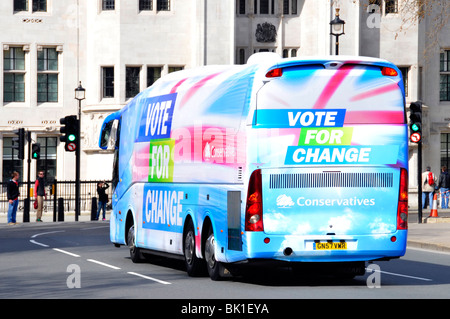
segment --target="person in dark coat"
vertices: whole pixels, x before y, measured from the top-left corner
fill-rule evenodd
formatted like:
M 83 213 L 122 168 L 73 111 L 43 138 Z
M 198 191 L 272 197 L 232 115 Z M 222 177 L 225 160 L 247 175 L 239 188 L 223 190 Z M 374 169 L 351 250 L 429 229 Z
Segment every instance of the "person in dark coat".
M 8 182 L 7 187 L 7 198 L 9 203 L 8 212 L 8 225 L 15 225 L 16 223 L 16 216 L 18 205 L 19 200 L 18 199 L 20 195 L 19 190 L 19 182 L 18 182 L 20 174 L 16 171 L 14 171 L 12 175 L 12 179 Z
M 100 211 L 102 208 L 103 210 L 103 216 L 102 220 L 105 220 L 106 209 L 106 205 L 108 201 L 108 195 L 106 194 L 106 190 L 107 188 L 108 190 L 109 186 L 106 182 L 99 182 L 97 186 L 97 192 L 99 196 L 98 203 L 98 207 L 96 219 L 97 220 L 99 219 Z
M 42 215 L 44 202 L 44 198 L 47 199 L 47 197 L 45 189 L 45 182 L 44 175 L 45 177 L 45 172 L 41 170 L 38 174 L 38 177 L 35 182 L 35 199 L 37 202 L 37 208 L 36 221 L 38 222 L 42 222 Z
M 446 209 L 448 208 L 449 199 L 450 179 L 450 175 L 448 174 L 447 167 L 443 165 L 439 179 L 438 186 L 440 190 L 441 198 L 441 208 Z

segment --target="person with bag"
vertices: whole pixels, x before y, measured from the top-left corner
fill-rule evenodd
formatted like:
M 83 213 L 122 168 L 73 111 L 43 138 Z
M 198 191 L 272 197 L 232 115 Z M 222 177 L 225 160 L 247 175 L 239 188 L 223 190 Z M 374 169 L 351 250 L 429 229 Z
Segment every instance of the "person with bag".
M 34 193 L 35 191 L 35 199 L 34 208 L 37 209 L 36 220 L 36 222 L 42 222 L 42 214 L 43 210 L 44 198 L 47 199 L 45 188 L 45 182 L 44 175 L 45 177 L 45 172 L 41 170 L 38 174 L 38 177 L 35 182 Z
M 426 201 L 427 197 L 429 199 L 428 202 L 431 209 L 433 201 L 433 196 L 436 185 L 436 180 L 437 180 L 435 176 L 431 171 L 431 166 L 427 166 L 426 170 L 422 175 L 422 208 L 427 208 Z
M 20 196 L 19 187 L 19 182 L 18 182 L 20 174 L 16 171 L 14 171 L 12 175 L 12 179 L 8 182 L 7 187 L 7 197 L 9 204 L 8 209 L 8 213 L 7 217 L 8 221 L 8 225 L 16 225 L 16 215 L 19 201 L 18 198 Z
M 450 176 L 448 173 L 447 168 L 448 167 L 444 166 L 441 169 L 441 173 L 439 177 L 439 178 L 438 188 L 440 189 L 441 199 L 441 208 L 446 209 L 448 209 L 449 196 L 450 182 Z

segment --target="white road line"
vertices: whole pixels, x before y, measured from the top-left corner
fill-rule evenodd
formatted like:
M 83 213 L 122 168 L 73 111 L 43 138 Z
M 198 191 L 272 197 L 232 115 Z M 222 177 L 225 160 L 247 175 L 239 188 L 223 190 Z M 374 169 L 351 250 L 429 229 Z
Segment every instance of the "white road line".
M 151 277 L 143 275 L 138 273 L 132 272 L 126 272 L 129 274 L 133 275 L 146 279 L 150 280 L 163 284 L 167 285 L 171 284 L 171 283 L 164 281 Z
M 395 276 L 408 278 L 413 279 L 425 281 L 434 281 L 431 279 L 425 278 L 413 276 L 406 275 L 395 273 L 390 272 L 382 271 L 371 269 L 371 271 L 379 272 L 384 274 L 391 275 Z
M 87 259 L 87 261 L 101 265 L 107 267 L 117 270 L 120 270 L 121 268 L 111 265 L 95 260 L 91 259 Z
M 50 246 L 34 241 L 36 240 L 30 240 L 31 243 L 44 247 L 48 248 Z
M 42 235 L 50 234 L 54 233 L 65 232 L 65 230 L 61 230 L 59 231 L 55 231 L 49 232 L 39 233 L 32 236 L 31 237 L 31 238 L 35 238 Z
M 59 252 L 75 257 L 81 257 L 78 255 L 61 249 L 55 248 L 53 248 L 53 250 Z

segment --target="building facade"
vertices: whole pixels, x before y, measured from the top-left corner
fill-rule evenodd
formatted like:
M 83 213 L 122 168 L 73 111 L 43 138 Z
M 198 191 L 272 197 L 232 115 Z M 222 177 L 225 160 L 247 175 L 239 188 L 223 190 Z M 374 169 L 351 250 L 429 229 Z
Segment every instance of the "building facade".
M 437 175 L 441 165 L 450 166 L 450 26 L 446 20 L 437 33 L 433 17 L 442 14 L 442 8 L 434 5 L 432 13 L 419 23 L 414 19 L 406 25 L 409 11 L 402 9 L 409 0 L 226 0 L 5 0 L 0 2 L 0 42 L 2 46 L 0 64 L 0 149 L 2 180 L 6 181 L 13 170 L 19 170 L 24 181 L 29 173 L 33 181 L 38 170 L 45 169 L 48 179 L 75 180 L 75 153 L 67 152 L 59 139 L 60 117 L 78 114 L 78 103 L 73 92 L 80 82 L 86 90 L 86 99 L 81 102 L 82 141 L 81 146 L 81 180 L 111 179 L 113 152 L 99 150 L 97 143 L 101 123 L 107 115 L 121 108 L 133 97 L 160 77 L 177 70 L 212 64 L 245 63 L 251 54 L 258 52 L 275 52 L 284 57 L 334 54 L 335 38 L 330 35 L 330 21 L 335 17 L 335 8 L 340 8 L 340 18 L 345 21 L 345 34 L 339 38 L 339 53 L 345 55 L 360 55 L 384 58 L 398 65 L 404 75 L 408 106 L 411 101 L 422 100 L 424 104 L 424 127 L 423 166 L 430 166 Z M 28 173 L 27 160 L 21 161 L 12 145 L 14 133 L 20 127 L 31 133 L 31 142 L 41 144 L 41 158 L 32 161 Z M 417 192 L 417 145 L 410 143 L 410 192 Z M 443 10 L 449 10 L 446 1 L 442 1 Z M 414 206 L 414 196 L 410 196 L 410 204 Z M 27 146 L 24 157 L 29 158 Z

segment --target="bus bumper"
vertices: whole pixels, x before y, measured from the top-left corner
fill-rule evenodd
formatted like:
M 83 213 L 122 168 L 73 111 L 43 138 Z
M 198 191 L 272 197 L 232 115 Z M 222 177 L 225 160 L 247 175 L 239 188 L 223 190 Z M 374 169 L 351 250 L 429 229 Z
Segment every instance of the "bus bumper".
M 263 232 L 247 232 L 247 245 L 243 247 L 248 259 L 271 259 L 290 262 L 337 262 L 368 261 L 382 259 L 386 260 L 403 256 L 406 252 L 407 230 L 399 230 L 393 233 L 385 234 L 350 236 L 348 235 L 319 236 L 307 235 L 309 236 L 287 235 L 268 235 Z

